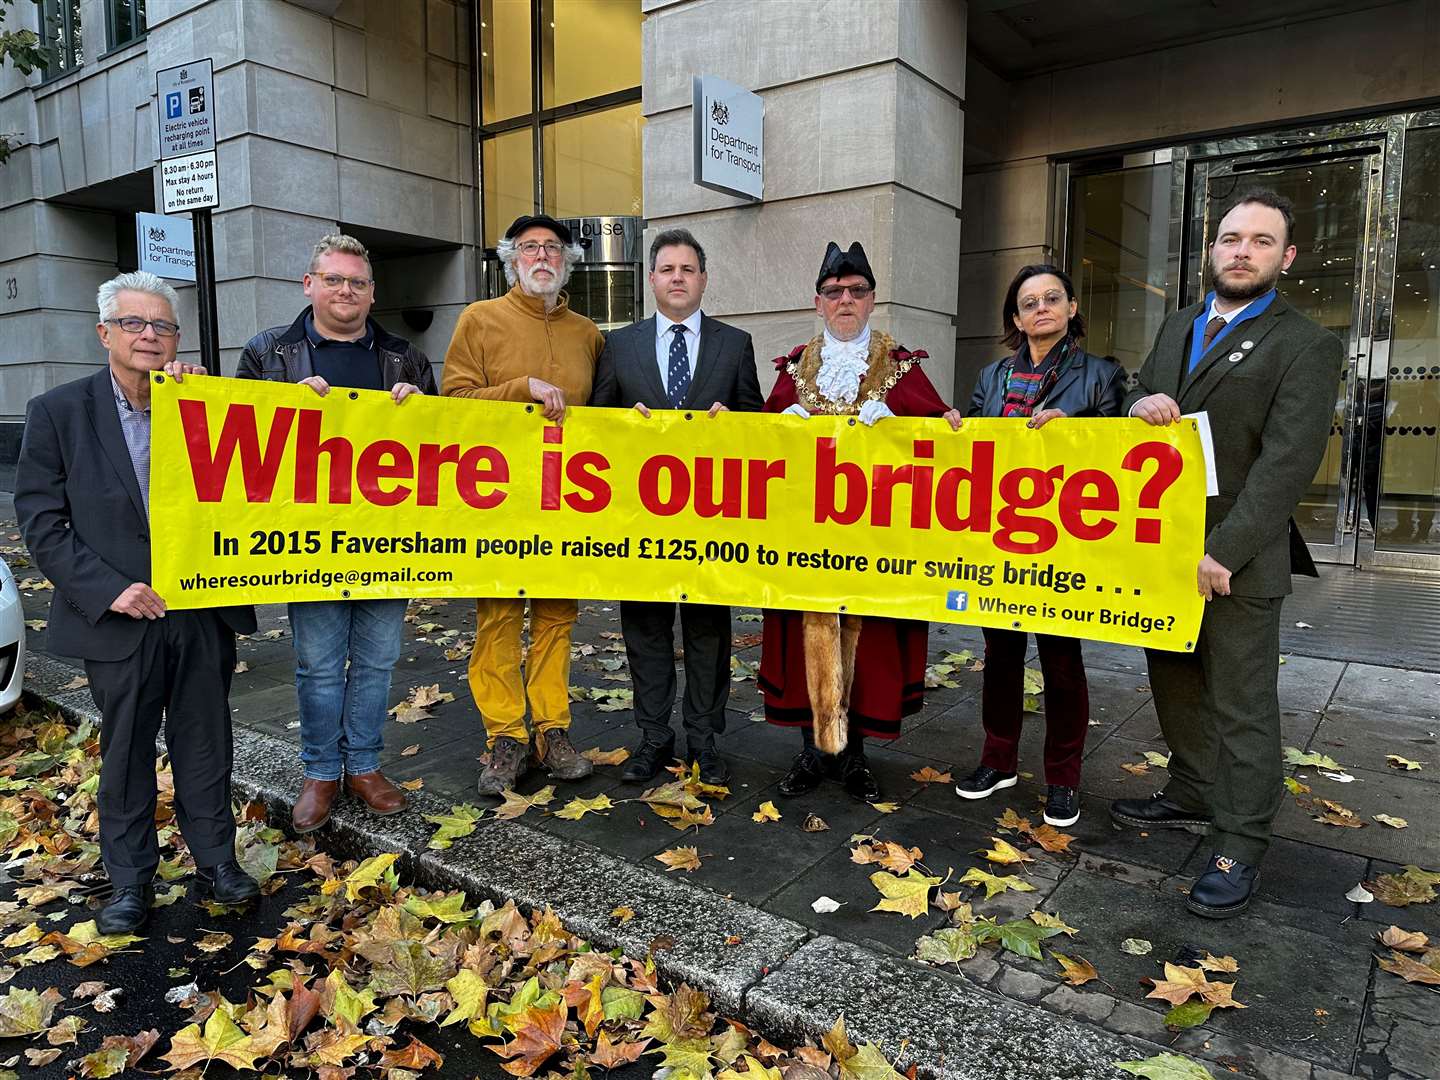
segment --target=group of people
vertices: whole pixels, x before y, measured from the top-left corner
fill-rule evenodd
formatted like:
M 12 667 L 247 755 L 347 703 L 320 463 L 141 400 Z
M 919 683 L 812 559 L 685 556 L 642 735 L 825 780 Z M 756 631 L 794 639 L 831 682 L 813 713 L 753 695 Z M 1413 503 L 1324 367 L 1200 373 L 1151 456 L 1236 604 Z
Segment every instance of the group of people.
M 661 230 L 648 251 L 655 315 L 606 335 L 568 306 L 563 287 L 581 253 L 566 224 L 542 214 L 517 218 L 498 247 L 510 291 L 467 307 L 454 330 L 438 389 L 427 356 L 371 317 L 377 287 L 366 248 L 348 235 L 322 238 L 302 279 L 308 305 L 291 324 L 261 332 L 244 347 L 237 376 L 304 384 L 321 396 L 338 387 L 387 391 L 399 409 L 415 394 L 534 403 L 554 423 L 574 404 L 633 409 L 647 417 L 662 409 L 854 416 L 868 426 L 896 416 L 942 417 L 957 431 L 968 417 L 1023 417 L 1032 430 L 1059 419 L 1135 416 L 1160 426 L 1202 409 L 1210 414 L 1219 491 L 1207 504 L 1205 553 L 1195 579 L 1208 604 L 1194 653 L 1148 652 L 1152 689 L 1170 755 L 1168 785 L 1149 799 L 1115 801 L 1109 815 L 1120 826 L 1209 831 L 1214 855 L 1188 895 L 1190 910 L 1212 918 L 1238 914 L 1248 903 L 1282 793 L 1277 669 L 1280 607 L 1294 569 L 1314 573 L 1290 519 L 1322 455 L 1342 356 L 1338 339 L 1288 306 L 1276 286 L 1294 256 L 1290 205 L 1272 191 L 1249 191 L 1224 215 L 1210 253 L 1213 292 L 1167 319 L 1133 384 L 1115 360 L 1087 354 L 1075 287 L 1055 265 L 1024 266 L 1002 302 L 1004 356 L 981 371 L 965 414 L 946 403 L 923 371 L 925 356 L 871 325 L 877 282 L 861 244 L 827 246 L 814 286 L 821 333 L 776 360 L 773 387 L 762 393 L 750 335 L 701 311 L 708 276 L 703 245 L 686 229 Z M 234 861 L 229 695 L 236 636 L 256 628 L 250 607 L 171 612 L 149 585 L 149 376 L 160 369 L 177 378 L 204 370 L 175 360 L 179 334 L 174 290 L 153 275 L 129 272 L 100 287 L 98 333 L 108 366 L 31 401 L 17 477 L 15 508 L 36 564 L 55 585 L 49 644 L 54 652 L 82 657 L 101 716 L 100 842 L 113 893 L 96 922 L 103 933 L 134 931 L 146 922 L 156 867 L 154 742 L 163 717 L 174 774 L 177 821 L 194 858 L 200 894 L 232 904 L 256 895 L 256 885 Z M 759 677 L 767 720 L 799 729 L 800 747 L 778 791 L 798 798 L 831 778 L 859 801 L 883 798 L 865 743 L 894 738 L 923 701 L 928 629 L 925 621 L 767 609 Z M 404 811 L 407 797 L 379 768 L 392 671 L 400 656 L 405 600 L 291 602 L 304 783 L 292 813 L 296 833 L 320 829 L 343 793 L 380 816 Z M 488 737 L 479 793 L 498 797 L 536 767 L 560 782 L 581 779 L 594 768 L 571 742 L 568 684 L 576 599 L 478 598 L 468 681 Z M 694 764 L 705 784 L 725 784 L 730 772 L 719 747 L 730 689 L 731 617 L 726 606 L 678 604 L 684 671 L 684 754 L 676 754 L 675 603 L 625 600 L 620 607 L 638 737 L 622 780 L 644 784 L 677 757 Z M 1079 819 L 1081 762 L 1090 712 L 1080 640 L 1037 634 L 1045 697 L 1045 822 L 1064 827 Z M 980 718 L 986 736 L 979 763 L 956 787 L 958 797 L 978 800 L 1017 783 L 1027 635 L 987 627 Z

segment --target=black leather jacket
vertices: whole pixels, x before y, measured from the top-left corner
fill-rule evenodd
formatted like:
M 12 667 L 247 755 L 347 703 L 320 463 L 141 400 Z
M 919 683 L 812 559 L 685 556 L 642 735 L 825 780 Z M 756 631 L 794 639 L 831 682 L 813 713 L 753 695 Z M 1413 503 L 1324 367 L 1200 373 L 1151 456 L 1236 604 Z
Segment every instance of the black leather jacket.
M 273 327 L 256 335 L 244 346 L 237 368 L 236 377 L 296 383 L 315 374 L 310 341 L 305 331 L 305 321 L 312 309 L 307 306 L 290 326 Z M 423 352 L 404 339 L 389 333 L 373 319 L 367 319 L 380 360 L 384 384 L 389 388 L 403 381 L 417 386 L 425 395 L 436 395 L 438 391 L 430 362 Z
M 1126 386 L 1126 372 L 1116 361 L 1091 355 L 1076 347 L 1071 353 L 1050 391 L 1034 410 L 1058 408 L 1071 417 L 1119 417 Z M 1001 415 L 1007 384 L 1014 362 L 1013 354 L 990 364 L 980 372 L 966 415 L 973 417 L 997 417 Z

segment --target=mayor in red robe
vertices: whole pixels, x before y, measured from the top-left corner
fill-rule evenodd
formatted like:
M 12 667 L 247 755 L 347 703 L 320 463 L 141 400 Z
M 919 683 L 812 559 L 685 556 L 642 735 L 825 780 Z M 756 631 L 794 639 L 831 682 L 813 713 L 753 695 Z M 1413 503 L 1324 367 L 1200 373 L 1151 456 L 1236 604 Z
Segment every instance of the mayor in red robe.
M 901 719 L 921 709 L 926 668 L 928 623 L 914 620 L 766 609 L 759 681 L 767 721 L 800 729 L 804 745 L 778 788 L 784 796 L 811 792 L 827 776 L 837 777 L 852 796 L 871 803 L 882 798 L 879 785 L 864 756 L 864 737 L 892 739 L 899 735 Z M 926 352 L 910 352 L 868 323 L 874 304 L 875 279 L 859 242 L 844 251 L 830 243 L 816 283 L 816 307 L 825 325 L 822 334 L 775 361 L 778 378 L 765 404 L 764 411 L 800 415 L 853 415 L 869 426 L 886 417 L 944 417 L 958 430 L 962 414 L 946 405 L 919 365 Z

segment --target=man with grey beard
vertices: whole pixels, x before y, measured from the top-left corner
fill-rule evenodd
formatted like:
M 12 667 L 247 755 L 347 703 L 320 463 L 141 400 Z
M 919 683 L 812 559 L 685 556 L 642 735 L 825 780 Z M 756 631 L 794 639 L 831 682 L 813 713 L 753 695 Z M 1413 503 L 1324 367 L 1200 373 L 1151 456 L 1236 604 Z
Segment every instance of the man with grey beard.
M 569 309 L 563 287 L 580 253 L 567 226 L 546 215 L 522 216 L 511 224 L 497 250 L 512 288 L 504 296 L 471 304 L 460 316 L 446 356 L 441 389 L 444 396 L 539 403 L 545 418 L 560 424 L 567 406 L 587 404 L 604 339 L 593 322 Z M 530 645 L 523 678 L 521 640 L 527 600 L 507 597 L 477 599 L 476 639 L 467 670 L 471 691 L 486 728 L 490 757 L 477 785 L 481 795 L 499 795 L 512 788 L 534 762 L 544 766 L 554 780 L 577 780 L 591 774 L 594 765 L 576 751 L 568 737 L 570 644 L 579 604 L 573 599 L 534 598 L 529 601 Z M 530 728 L 525 721 L 527 697 L 531 715 Z
M 1146 650 L 1159 723 L 1171 750 L 1166 788 L 1148 799 L 1122 799 L 1111 804 L 1111 819 L 1122 826 L 1210 832 L 1210 862 L 1189 893 L 1187 905 L 1198 916 L 1218 919 L 1239 915 L 1249 903 L 1283 793 L 1278 685 L 1280 611 L 1294 572 L 1316 573 L 1292 517 L 1321 460 L 1328 437 L 1343 357 L 1339 338 L 1290 307 L 1276 286 L 1295 257 L 1291 203 L 1270 190 L 1243 194 L 1220 220 L 1211 253 L 1212 292 L 1202 302 L 1168 316 L 1125 404 L 1129 413 L 1157 426 L 1178 422 L 1184 413 L 1209 413 L 1219 493 L 1207 502 L 1205 552 L 1196 569 L 1197 588 L 1207 604 L 1193 653 Z

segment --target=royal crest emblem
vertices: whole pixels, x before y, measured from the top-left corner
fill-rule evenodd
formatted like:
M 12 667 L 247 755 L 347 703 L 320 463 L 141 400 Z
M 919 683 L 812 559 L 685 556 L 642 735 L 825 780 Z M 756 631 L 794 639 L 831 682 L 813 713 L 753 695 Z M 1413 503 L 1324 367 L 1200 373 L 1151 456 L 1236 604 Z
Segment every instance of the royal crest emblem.
M 712 102 L 711 109 L 711 118 L 715 123 L 723 125 L 728 123 L 729 117 L 729 113 L 728 106 L 722 101 L 717 100 Z

